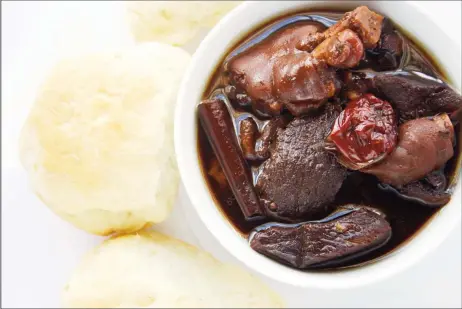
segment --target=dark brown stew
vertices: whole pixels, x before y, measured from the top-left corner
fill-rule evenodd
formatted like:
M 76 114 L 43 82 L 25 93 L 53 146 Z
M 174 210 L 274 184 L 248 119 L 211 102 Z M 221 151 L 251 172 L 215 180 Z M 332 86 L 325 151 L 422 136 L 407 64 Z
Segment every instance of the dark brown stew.
M 198 145 L 203 174 L 218 205 L 255 250 L 287 265 L 303 269 L 346 267 L 373 260 L 391 251 L 412 237 L 450 198 L 460 162 L 460 111 L 462 100 L 445 82 L 444 75 L 429 55 L 386 18 L 361 7 L 350 13 L 317 11 L 299 13 L 281 18 L 252 33 L 228 53 L 210 82 L 199 109 Z M 377 24 L 362 25 L 362 14 L 373 14 Z M 411 161 L 430 166 L 428 170 L 404 166 Z M 213 122 L 213 117 L 224 112 L 229 119 Z M 221 158 L 216 156 L 217 149 L 211 146 L 210 139 L 221 148 Z M 232 183 L 234 194 L 225 175 L 233 174 Z M 229 170 L 223 174 L 222 161 L 232 161 L 224 167 Z M 417 146 L 412 138 L 427 140 Z M 406 157 L 395 149 L 406 152 Z M 276 58 L 274 53 L 283 53 Z

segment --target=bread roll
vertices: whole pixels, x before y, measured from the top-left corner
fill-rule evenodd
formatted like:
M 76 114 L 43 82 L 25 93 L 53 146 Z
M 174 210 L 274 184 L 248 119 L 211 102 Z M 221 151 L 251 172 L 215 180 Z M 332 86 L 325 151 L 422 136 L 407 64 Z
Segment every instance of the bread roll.
M 41 89 L 22 132 L 20 147 L 21 160 L 28 173 L 35 192 L 53 211 L 76 226 L 91 233 L 102 235 L 135 231 L 149 224 L 163 221 L 169 215 L 177 190 L 179 177 L 174 156 L 173 137 L 173 114 L 179 83 L 190 59 L 189 55 L 182 49 L 159 43 L 147 43 L 124 50 L 87 55 L 59 62 L 48 77 Z
M 206 252 L 201 251 L 190 245 L 155 232 L 144 232 L 137 235 L 128 235 L 108 240 L 86 255 L 71 277 L 63 292 L 62 303 L 64 307 L 84 308 L 86 307 L 97 308 L 211 308 L 279 308 L 283 306 L 281 299 L 258 279 L 236 267 L 219 262 Z
M 211 28 L 228 12 L 240 3 L 240 1 L 127 1 L 128 19 L 132 33 L 137 41 L 159 41 L 178 46 L 184 45 L 195 37 L 201 28 Z

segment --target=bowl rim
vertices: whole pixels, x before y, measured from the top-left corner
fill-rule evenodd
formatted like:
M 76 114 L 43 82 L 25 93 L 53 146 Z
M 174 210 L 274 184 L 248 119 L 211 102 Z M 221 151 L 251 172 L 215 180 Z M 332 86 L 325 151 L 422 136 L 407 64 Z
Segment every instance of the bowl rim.
M 216 204 L 208 187 L 199 163 L 197 136 L 197 128 L 198 122 L 195 111 L 197 105 L 217 63 L 223 58 L 224 53 L 215 52 L 214 48 L 218 47 L 226 51 L 253 29 L 278 16 L 286 9 L 293 10 L 297 7 L 335 7 L 356 6 L 364 3 L 360 1 L 335 1 L 331 2 L 317 1 L 284 1 L 283 3 L 250 1 L 240 5 L 222 19 L 207 35 L 194 54 L 190 65 L 182 80 L 178 96 L 174 122 L 174 140 L 176 156 L 181 178 L 188 196 L 201 221 L 220 244 L 229 252 L 248 267 L 269 278 L 288 284 L 301 287 L 311 287 L 328 289 L 339 288 L 351 288 L 365 285 L 385 279 L 406 269 L 420 260 L 428 253 L 438 247 L 461 220 L 461 182 L 460 176 L 454 190 L 451 202 L 438 212 L 416 233 L 408 240 L 396 249 L 371 263 L 357 267 L 327 272 L 307 272 L 288 267 L 259 254 L 250 248 L 246 241 L 232 225 Z M 426 22 L 438 32 L 443 41 L 453 45 L 456 55 L 460 53 L 460 48 L 435 22 L 434 18 L 417 5 L 409 2 L 399 2 L 392 4 L 385 2 L 384 6 L 395 6 L 413 10 L 426 17 Z M 258 10 L 271 17 L 246 25 L 238 22 Z M 460 79 L 458 79 L 456 85 L 460 90 Z M 242 28 L 248 29 L 242 34 Z M 458 76 L 449 76 L 452 80 Z M 366 5 L 373 7 L 370 2 Z

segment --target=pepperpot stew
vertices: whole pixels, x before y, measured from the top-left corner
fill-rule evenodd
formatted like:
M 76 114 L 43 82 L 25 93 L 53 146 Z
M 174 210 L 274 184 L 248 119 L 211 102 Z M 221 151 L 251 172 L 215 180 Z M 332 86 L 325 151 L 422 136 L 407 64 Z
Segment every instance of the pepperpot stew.
M 305 12 L 283 17 L 254 32 L 227 54 L 211 80 L 203 100 L 198 106 L 200 125 L 198 132 L 199 154 L 204 175 L 219 206 L 255 251 L 284 264 L 301 269 L 333 268 L 357 265 L 384 255 L 406 241 L 424 225 L 438 209 L 449 202 L 458 170 L 462 97 L 449 86 L 430 56 L 401 31 L 386 17 L 361 6 L 349 12 Z

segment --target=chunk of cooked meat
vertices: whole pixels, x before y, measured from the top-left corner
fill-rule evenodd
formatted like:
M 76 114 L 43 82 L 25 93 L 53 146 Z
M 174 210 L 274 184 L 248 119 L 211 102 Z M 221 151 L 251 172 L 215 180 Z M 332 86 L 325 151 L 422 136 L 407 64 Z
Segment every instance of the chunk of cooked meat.
M 383 16 L 372 11 L 366 6 L 360 6 L 350 12 L 345 13 L 343 17 L 334 25 L 326 30 L 323 34 L 327 37 L 330 37 L 346 29 L 350 29 L 356 32 L 360 36 L 365 48 L 371 48 L 375 47 L 380 38 L 382 26 Z
M 318 108 L 337 92 L 340 88 L 340 82 L 337 78 L 335 72 L 327 66 L 325 62 L 318 60 L 308 53 L 298 53 L 296 54 L 291 54 L 277 58 L 274 63 L 273 72 L 273 95 L 278 101 L 283 103 L 286 107 L 293 115 L 298 116 L 305 114 L 310 111 Z
M 399 128 L 399 133 L 398 144 L 394 151 L 382 161 L 360 171 L 375 175 L 381 182 L 399 187 L 422 178 L 433 170 L 441 168 L 453 155 L 454 128 L 447 114 L 441 114 L 430 118 L 421 118 L 409 121 L 403 124 Z
M 338 107 L 327 105 L 325 110 L 321 114 L 300 118 L 296 118 L 289 123 L 285 129 L 279 129 L 275 140 L 270 149 L 270 158 L 263 163 L 256 187 L 261 199 L 268 201 L 265 205 L 273 205 L 267 212 L 274 217 L 284 219 L 299 219 L 303 217 L 308 217 L 312 218 L 326 212 L 347 175 L 347 170 L 336 162 L 335 157 L 324 149 L 324 141 L 329 133 L 334 122 L 339 113 Z
M 295 53 L 296 46 L 302 37 L 309 36 L 326 28 L 322 24 L 315 22 L 300 22 L 276 32 L 257 44 L 231 58 L 225 65 L 225 70 L 229 76 L 229 83 L 236 87 L 236 94 L 241 96 L 240 101 L 245 101 L 247 96 L 251 99 L 254 110 L 259 113 L 265 115 L 279 115 L 282 109 L 282 106 L 273 95 L 273 67 L 275 60 L 279 57 L 289 54 Z
M 346 69 L 347 68 L 352 68 L 358 65 L 364 54 L 364 46 L 357 34 L 351 30 L 346 29 L 325 40 L 313 50 L 312 55 L 319 60 L 323 60 L 327 62 L 327 64 L 333 67 Z
M 340 207 L 335 213 L 320 221 L 290 224 L 271 223 L 258 227 L 252 232 L 249 240 L 251 248 L 262 254 L 296 268 L 323 268 L 336 266 L 368 253 L 386 244 L 391 237 L 392 230 L 383 213 L 375 209 L 352 205 Z
M 441 112 L 451 113 L 462 107 L 462 97 L 447 85 L 430 79 L 426 79 L 412 74 L 402 74 L 396 75 L 380 74 L 373 78 L 374 87 L 393 105 L 398 112 L 400 123 L 413 119 L 427 116 L 431 116 Z
M 347 29 L 352 30 L 358 34 L 365 48 L 371 48 L 375 47 L 379 40 L 381 35 L 383 16 L 372 11 L 366 6 L 360 6 L 350 12 L 345 13 L 341 19 L 335 24 L 322 33 L 317 34 L 307 37 L 302 41 L 300 42 L 298 47 L 302 50 L 310 52 L 323 41 L 338 34 L 339 33 Z

